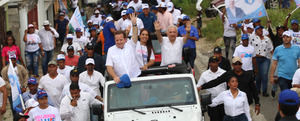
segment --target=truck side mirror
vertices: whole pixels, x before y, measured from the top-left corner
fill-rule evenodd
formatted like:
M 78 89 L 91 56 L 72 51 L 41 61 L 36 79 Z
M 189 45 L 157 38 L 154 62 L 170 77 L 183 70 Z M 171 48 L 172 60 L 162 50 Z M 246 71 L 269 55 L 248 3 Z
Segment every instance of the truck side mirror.
M 211 96 L 211 94 L 209 93 L 204 93 L 200 95 L 201 105 L 202 111 L 203 113 L 207 111 L 207 106 L 212 103 Z

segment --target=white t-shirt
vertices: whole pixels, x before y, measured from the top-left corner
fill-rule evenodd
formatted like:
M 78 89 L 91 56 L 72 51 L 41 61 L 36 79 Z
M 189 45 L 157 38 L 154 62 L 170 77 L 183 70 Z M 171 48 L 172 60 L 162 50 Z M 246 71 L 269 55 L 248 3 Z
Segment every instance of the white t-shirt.
M 246 47 L 245 47 L 241 45 L 239 45 L 235 50 L 234 54 L 232 55 L 235 57 L 240 57 L 242 61 L 243 65 L 242 63 L 242 69 L 246 71 L 253 70 L 252 58 L 256 56 L 254 49 L 254 47 L 250 45 L 249 45 Z
M 127 7 L 128 8 L 132 7 L 136 10 L 134 11 L 137 11 L 142 8 L 142 1 L 140 0 L 136 3 L 133 1 L 129 2 L 129 3 Z
M 47 75 L 42 76 L 40 80 L 38 88 L 39 87 L 40 89 L 44 89 L 47 93 L 53 103 L 54 107 L 59 108 L 60 103 L 61 101 L 60 99 L 62 91 L 65 85 L 69 82 L 63 75 L 59 74 L 54 79 L 50 78 L 49 74 L 45 74 Z
M 174 8 L 174 10 L 172 14 L 173 18 L 173 24 L 176 25 L 177 25 L 179 17 L 180 17 L 181 13 L 181 11 L 179 10 Z
M 117 30 L 121 30 L 124 31 L 125 30 L 125 26 L 124 28 L 123 25 L 124 21 L 128 19 L 123 20 L 125 19 L 121 18 L 115 23 L 115 25 Z
M 84 83 L 80 82 L 78 82 L 79 87 L 81 91 L 81 92 L 85 92 L 88 93 L 94 97 L 98 96 L 97 95 L 93 90 L 94 89 L 90 89 L 92 88 Z M 66 95 L 71 96 L 70 92 L 69 88 L 70 90 L 70 87 L 71 83 L 70 83 L 66 85 L 65 85 L 62 92 L 61 97 L 62 100 Z
M 86 45 L 88 42 L 88 38 L 84 36 L 79 37 L 81 38 L 74 37 L 73 41 L 74 43 L 78 43 L 80 45 L 81 49 L 84 49 Z
M 291 42 L 292 44 L 300 46 L 300 31 L 296 32 L 292 31 L 294 30 L 289 30 L 289 31 L 292 35 L 292 41 Z
M 38 50 L 39 50 L 39 43 L 41 43 L 40 37 L 36 34 L 34 33 L 32 34 L 27 34 L 27 40 L 26 44 L 25 42 L 26 46 L 25 50 L 29 52 L 34 52 Z
M 224 27 L 224 31 L 223 36 L 228 37 L 235 37 L 236 36 L 236 32 L 235 28 L 231 25 L 230 24 L 228 20 L 228 19 L 225 18 L 225 22 L 223 23 Z
M 89 72 L 85 71 L 81 73 L 80 72 L 79 78 L 79 82 L 83 83 L 87 85 L 95 92 L 96 92 L 97 95 L 101 96 L 101 95 L 99 87 L 100 89 L 100 83 L 102 87 L 104 87 L 105 79 L 101 73 L 95 70 L 94 69 L 93 74 L 92 76 L 88 75 L 88 73 Z
M 133 29 L 131 20 L 127 19 L 123 22 L 123 24 L 121 28 L 122 30 L 126 30 L 129 26 L 131 26 L 131 30 L 130 31 L 128 35 L 129 36 L 131 37 L 132 35 L 133 30 L 132 29 Z M 138 36 L 140 34 L 140 30 L 144 28 L 144 25 L 141 19 L 139 18 L 137 18 L 137 24 L 138 32 Z
M 124 74 L 128 74 L 130 78 L 138 77 L 141 73 L 135 54 L 135 48 L 136 48 L 134 43 L 132 40 L 128 40 L 122 49 L 119 48 L 115 45 L 109 48 L 108 51 L 107 55 L 106 66 L 112 66 L 117 76 L 121 77 Z
M 3 101 L 3 94 L 4 93 L 0 92 L 0 107 L 2 107 Z M 0 87 L 5 86 L 5 84 L 6 84 L 4 80 L 0 77 Z
M 89 18 L 94 22 L 96 22 L 97 21 L 99 25 L 102 23 L 102 15 L 100 13 L 98 17 L 97 17 L 94 15 L 93 15 Z
M 54 49 L 54 39 L 59 37 L 59 35 L 55 29 L 51 27 L 50 26 L 51 31 L 47 31 L 44 28 L 39 30 L 38 34 L 41 40 L 43 47 L 44 50 L 46 51 L 50 51 Z M 51 30 L 52 32 L 53 30 L 54 34 L 52 34 Z
M 136 46 L 136 58 L 138 62 L 139 66 L 139 67 L 143 67 L 144 65 L 148 63 L 148 50 L 146 46 L 142 45 L 141 45 L 139 41 L 137 41 Z M 151 53 L 150 60 L 154 60 L 156 58 L 154 57 L 154 53 L 152 50 Z
M 171 64 L 176 64 L 174 63 L 181 64 L 182 62 L 182 49 L 184 44 L 183 39 L 183 37 L 177 37 L 173 44 L 170 41 L 168 37 L 163 37 L 161 45 L 161 52 L 162 57 L 161 66 L 165 66 Z
M 82 49 L 80 45 L 76 42 L 72 42 L 72 45 L 74 49 L 74 54 L 80 56 L 79 50 L 80 51 L 82 51 Z M 69 45 L 70 44 L 66 43 L 62 46 L 61 51 L 64 52 L 66 55 L 67 53 L 67 48 Z
M 72 8 L 76 8 L 78 5 L 78 0 L 72 0 Z
M 292 85 L 296 84 L 300 84 L 300 69 L 297 69 L 295 73 L 294 74 L 292 81 Z
M 57 74 L 58 73 L 62 75 L 65 76 L 66 79 L 70 81 L 70 73 L 73 69 L 74 67 L 69 66 L 65 66 L 65 68 L 64 69 L 60 69 L 58 66 L 57 70 Z
M 28 117 L 27 121 L 62 121 L 60 116 L 59 111 L 57 108 L 51 106 L 47 106 L 49 107 L 45 109 L 42 109 L 38 107 L 36 107 L 31 110 L 30 109 L 29 115 L 29 119 Z

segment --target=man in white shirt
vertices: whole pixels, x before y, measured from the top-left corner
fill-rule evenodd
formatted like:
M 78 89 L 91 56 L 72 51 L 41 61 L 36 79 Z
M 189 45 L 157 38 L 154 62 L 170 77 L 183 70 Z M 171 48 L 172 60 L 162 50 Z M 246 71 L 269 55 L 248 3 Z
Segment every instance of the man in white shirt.
M 66 42 L 62 47 L 61 50 L 60 50 L 62 54 L 67 54 L 67 47 L 71 45 L 72 46 L 73 46 L 75 53 L 73 54 L 80 56 L 82 55 L 82 51 L 81 47 L 78 43 L 74 42 L 73 41 L 73 35 L 72 34 L 68 34 L 66 40 L 67 40 L 67 44 Z
M 234 52 L 233 57 L 238 57 L 242 59 L 242 64 L 243 62 L 242 69 L 246 71 L 253 70 L 253 64 L 256 70 L 257 69 L 256 66 L 255 61 L 256 63 L 255 56 L 256 56 L 255 51 L 253 46 L 249 45 L 249 39 L 248 34 L 243 34 L 241 40 L 242 40 L 242 44 L 237 47 Z
M 126 15 L 127 10 L 123 10 L 121 13 L 121 18 L 117 21 L 116 25 L 116 29 L 118 30 L 122 30 L 125 31 L 121 28 L 124 28 L 122 27 L 124 22 L 127 18 L 127 13 Z
M 142 1 L 140 0 L 133 0 L 130 2 L 129 3 L 127 7 L 128 8 L 133 7 L 135 11 L 137 11 L 142 8 Z
M 83 83 L 91 87 L 91 88 L 96 94 L 101 96 L 101 93 L 104 93 L 102 92 L 100 92 L 100 83 L 102 87 L 104 87 L 105 79 L 101 73 L 95 70 L 94 71 L 95 64 L 94 59 L 90 58 L 88 58 L 85 63 L 86 67 L 87 70 L 83 72 L 79 75 L 80 79 L 79 77 L 79 82 Z
M 297 69 L 293 77 L 292 82 L 292 86 L 298 88 L 300 88 L 300 69 Z
M 62 75 L 57 73 L 57 65 L 56 61 L 50 61 L 48 65 L 48 74 L 45 75 L 41 77 L 40 82 L 38 87 L 41 89 L 43 89 L 47 92 L 53 103 L 54 107 L 59 108 L 60 102 L 61 102 L 60 98 L 62 91 L 64 87 L 69 81 Z
M 61 116 L 64 121 L 90 121 L 90 109 L 92 106 L 92 104 L 102 104 L 101 102 L 97 101 L 95 101 L 93 97 L 88 93 L 84 92 L 81 92 L 81 90 L 78 84 L 79 83 L 71 83 L 70 87 L 70 95 L 65 96 L 62 100 L 61 104 L 60 111 Z
M 101 23 L 102 21 L 102 15 L 100 15 L 100 11 L 99 10 L 95 10 L 94 13 L 93 17 L 92 15 L 90 19 L 94 22 L 96 22 Z
M 83 37 L 83 33 L 81 29 L 82 28 L 76 28 L 75 33 L 76 31 L 76 37 L 73 38 L 73 42 L 76 43 L 78 43 L 80 46 L 82 50 L 86 47 L 85 46 L 88 42 L 88 38 L 84 36 Z
M 27 121 L 58 121 L 62 121 L 60 116 L 59 111 L 57 108 L 53 107 L 48 104 L 48 95 L 45 90 L 39 90 L 37 93 L 37 97 L 39 104 L 39 106 L 32 109 L 29 113 L 29 119 L 28 117 Z
M 65 63 L 65 55 L 61 54 L 57 55 L 57 62 L 58 66 L 57 73 L 61 74 L 61 75 L 65 76 L 66 79 L 70 81 L 70 73 L 73 68 L 74 67 L 68 66 L 66 66 Z
M 213 56 L 209 58 L 209 69 L 205 71 L 202 73 L 197 85 L 197 87 L 199 87 L 208 82 L 215 79 L 220 76 L 224 73 L 226 72 L 226 71 L 218 67 L 218 61 L 219 61 L 217 57 Z M 224 105 L 222 104 L 215 107 L 208 107 L 208 114 L 210 117 L 210 121 L 222 121 L 225 113 L 224 112 Z M 225 91 L 227 87 L 225 82 L 224 82 L 215 87 L 206 90 L 211 94 L 211 98 L 213 99 L 218 96 L 221 92 Z
M 158 21 L 154 23 L 157 37 L 161 45 L 162 60 L 160 65 L 163 66 L 169 65 L 172 64 L 182 64 L 182 52 L 183 46 L 187 41 L 187 40 L 190 36 L 191 24 L 190 20 L 186 25 L 186 30 L 187 34 L 182 37 L 178 37 L 178 34 L 177 27 L 173 25 L 168 27 L 167 32 L 167 37 L 162 37 L 161 32 L 160 34 L 161 27 Z
M 176 25 L 177 25 L 178 21 L 179 16 L 180 18 L 181 12 L 181 11 L 177 9 L 175 9 L 173 2 L 168 2 L 167 5 L 167 11 L 168 11 L 172 14 L 173 18 L 173 24 Z
M 7 98 L 8 96 L 6 88 L 5 84 L 6 85 L 4 80 L 0 77 L 0 107 L 1 105 L 0 110 L 0 120 L 2 121 L 3 119 L 3 115 L 5 114 L 6 110 Z
M 133 27 L 131 20 L 129 16 L 132 15 L 133 15 L 134 11 L 135 10 L 133 10 L 130 8 L 129 8 L 126 13 L 127 15 L 127 19 L 124 21 L 122 27 L 123 25 L 122 30 L 126 30 L 126 35 L 127 33 L 128 37 L 131 37 L 132 35 L 133 29 L 132 31 Z M 143 21 L 139 18 L 137 18 L 137 24 L 136 22 L 138 30 L 138 34 L 139 34 L 141 29 L 145 28 L 144 27 Z
M 130 78 L 138 77 L 141 73 L 137 60 L 136 60 L 134 42 L 133 44 L 132 40 L 127 41 L 126 35 L 125 32 L 121 31 L 117 31 L 114 36 L 115 36 L 115 45 L 109 48 L 107 55 L 106 65 L 108 73 L 110 74 L 116 83 L 119 83 L 120 81 L 120 77 L 125 74 L 128 74 Z M 135 26 L 137 25 L 132 25 Z
M 42 59 L 42 66 L 43 74 L 45 75 L 47 72 L 47 64 L 52 60 L 53 52 L 54 49 L 56 45 L 56 38 L 60 37 L 59 36 L 59 35 L 55 29 L 51 27 L 50 26 L 50 22 L 48 21 L 44 21 L 43 26 L 44 24 L 44 28 L 40 29 L 38 33 L 39 37 L 40 37 L 44 52 L 44 57 Z

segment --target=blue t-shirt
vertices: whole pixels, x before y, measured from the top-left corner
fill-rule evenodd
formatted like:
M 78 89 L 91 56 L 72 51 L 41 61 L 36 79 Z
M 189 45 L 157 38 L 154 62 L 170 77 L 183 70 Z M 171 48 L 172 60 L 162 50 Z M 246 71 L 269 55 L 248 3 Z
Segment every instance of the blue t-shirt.
M 190 35 L 190 37 L 197 37 L 195 38 L 199 39 L 198 30 L 195 28 L 197 27 L 191 26 Z M 196 48 L 195 42 L 194 40 L 188 39 L 186 43 L 183 47 L 184 48 L 188 48 L 186 47 L 192 48 Z M 178 34 L 181 36 L 186 35 L 185 25 L 183 25 L 179 27 L 178 30 Z
M 67 19 L 65 19 L 62 21 L 61 21 L 58 19 L 54 22 L 59 25 L 58 26 L 57 32 L 60 34 L 64 35 L 66 32 L 66 28 L 69 22 Z
M 300 59 L 300 50 L 299 46 L 294 46 L 293 44 L 290 48 L 286 48 L 282 45 L 276 47 L 272 58 L 273 60 L 277 60 L 278 64 L 278 68 L 277 66 L 278 72 L 278 77 L 281 77 L 290 80 L 292 80 L 292 78 L 294 74 L 298 67 L 297 64 L 297 60 Z
M 146 17 L 144 13 L 140 13 L 142 14 L 138 15 L 138 19 L 139 17 L 142 21 L 144 25 L 144 28 L 151 32 L 155 32 L 154 25 L 154 23 L 157 19 L 156 15 L 151 12 L 150 11 L 148 17 Z
M 106 54 L 108 50 L 111 46 L 115 45 L 114 34 L 109 30 L 112 28 L 116 29 L 114 24 L 111 20 L 110 22 L 106 23 L 104 27 L 103 32 L 105 40 L 104 45 L 104 51 Z

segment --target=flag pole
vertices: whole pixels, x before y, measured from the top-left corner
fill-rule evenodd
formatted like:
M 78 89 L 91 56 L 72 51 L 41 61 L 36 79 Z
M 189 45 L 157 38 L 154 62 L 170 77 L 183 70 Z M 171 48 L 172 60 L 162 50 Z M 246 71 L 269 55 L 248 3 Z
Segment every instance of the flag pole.
M 223 14 L 215 5 L 212 5 L 215 10 L 217 10 L 218 13 Z M 224 15 L 225 19 L 227 19 L 226 15 Z

